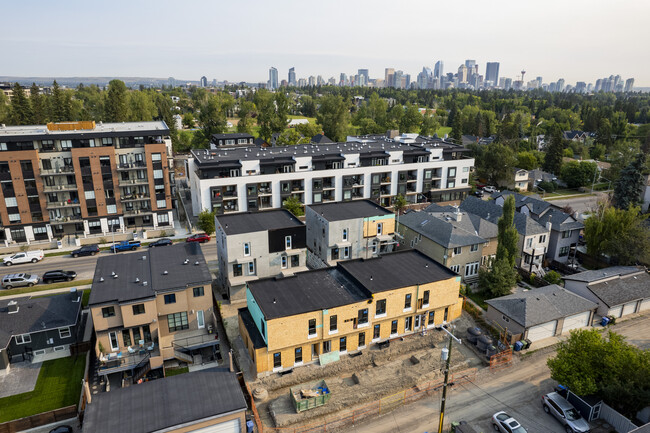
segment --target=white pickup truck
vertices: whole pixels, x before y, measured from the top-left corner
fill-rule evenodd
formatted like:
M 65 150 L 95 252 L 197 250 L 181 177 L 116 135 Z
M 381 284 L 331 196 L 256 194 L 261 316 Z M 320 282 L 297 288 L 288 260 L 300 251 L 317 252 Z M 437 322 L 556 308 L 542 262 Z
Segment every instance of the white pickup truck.
M 11 256 L 7 257 L 3 259 L 4 265 L 9 266 L 14 264 L 29 263 L 35 263 L 43 259 L 44 255 L 42 250 L 35 250 L 37 251 L 18 252 Z

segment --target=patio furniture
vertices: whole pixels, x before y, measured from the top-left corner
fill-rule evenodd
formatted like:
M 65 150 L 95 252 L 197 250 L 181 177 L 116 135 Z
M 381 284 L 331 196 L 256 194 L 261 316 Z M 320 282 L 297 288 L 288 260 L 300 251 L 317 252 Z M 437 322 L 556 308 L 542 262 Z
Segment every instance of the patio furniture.
M 130 346 L 127 347 L 127 348 L 130 354 L 132 354 L 136 353 L 136 350 L 134 349 Z
M 149 351 L 153 351 L 155 347 L 155 343 L 153 342 L 151 342 L 151 345 L 146 348 L 148 352 Z

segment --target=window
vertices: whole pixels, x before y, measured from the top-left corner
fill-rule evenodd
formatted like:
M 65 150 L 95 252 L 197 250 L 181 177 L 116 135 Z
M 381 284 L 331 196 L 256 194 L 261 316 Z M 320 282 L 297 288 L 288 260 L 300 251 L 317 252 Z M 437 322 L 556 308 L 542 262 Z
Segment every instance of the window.
M 510 321 L 510 320 L 507 316 L 503 315 L 502 314 L 502 318 L 505 322 L 509 323 Z
M 358 347 L 360 348 L 365 347 L 365 332 L 361 332 L 360 334 L 359 332 L 358 343 Z
M 479 262 L 472 262 L 474 263 L 469 263 L 465 265 L 465 277 L 467 277 L 474 276 L 478 274 L 479 264 Z
M 347 338 L 345 337 L 341 337 L 339 340 L 339 351 L 342 352 L 346 352 L 347 350 Z
M 398 330 L 398 322 L 397 320 L 393 320 L 391 323 L 391 335 L 397 334 Z
M 248 265 L 248 275 L 255 275 L 255 263 L 253 262 L 249 262 Z
M 342 238 L 343 241 L 347 241 L 348 239 L 348 229 L 343 229 Z
M 546 240 L 546 235 L 544 234 L 545 235 L 540 235 L 539 238 L 539 243 L 544 243 Z
M 288 265 L 288 257 L 283 255 L 282 257 L 281 255 L 281 268 L 283 269 L 287 269 Z
M 20 222 L 20 214 L 16 213 L 12 214 L 9 214 L 9 221 L 13 223 L 16 222 Z
M 446 322 L 447 322 L 448 316 L 448 307 L 446 307 L 444 311 L 443 321 Z
M 140 328 L 136 327 L 137 328 L 133 328 L 133 338 L 134 342 L 139 343 L 139 342 L 141 339 L 141 337 Z
M 108 215 L 109 214 L 113 214 L 117 213 L 117 208 L 115 204 L 111 205 L 107 205 L 106 207 Z
M 316 334 L 316 320 L 314 319 L 310 319 L 308 323 L 308 335 L 311 336 L 315 336 Z
M 380 338 L 380 324 L 376 324 L 374 327 L 373 332 L 373 340 L 376 340 Z
M 479 247 L 479 244 L 472 244 L 470 248 L 470 252 L 474 252 L 478 251 Z
M 198 329 L 202 329 L 205 328 L 204 310 L 198 310 L 196 314 L 197 314 L 197 327 Z
M 452 265 L 451 267 L 450 265 L 450 270 L 451 270 L 456 273 L 459 273 L 460 271 L 460 265 Z
M 435 311 L 430 311 L 428 314 L 428 324 L 429 326 L 433 326 L 434 325 L 435 315 Z
M 462 247 L 454 247 L 453 250 L 453 254 L 452 256 L 460 255 L 462 252 Z
M 532 246 L 532 244 L 533 238 L 528 238 L 526 241 L 526 248 L 531 248 Z
M 368 323 L 368 309 L 366 308 L 358 311 L 358 325 L 364 325 Z
M 329 340 L 323 342 L 323 353 L 329 353 L 331 350 L 331 341 Z
M 251 254 L 251 248 L 250 243 L 244 243 L 244 256 L 250 256 Z
M 87 200 L 91 200 L 95 199 L 95 192 L 93 191 L 85 191 L 85 199 Z
M 300 262 L 299 255 L 293 255 L 289 258 L 291 258 L 291 267 L 296 267 L 300 266 Z
M 447 184 L 447 188 L 455 188 L 455 180 L 448 180 Z
M 377 235 L 379 236 L 383 234 L 383 223 L 377 223 Z
M 145 309 L 144 304 L 137 304 L 132 306 L 133 314 L 134 315 L 138 315 L 143 314 L 145 313 Z
M 411 307 L 412 295 L 410 294 L 406 294 L 405 297 L 405 302 L 404 309 L 410 309 Z
M 160 170 L 153 170 L 153 175 L 154 179 L 162 179 L 163 177 L 163 170 L 159 169 Z
M 273 354 L 273 365 L 274 369 L 281 368 L 282 368 L 281 353 L 279 352 L 277 352 Z
M 63 150 L 68 150 L 72 148 L 72 141 L 70 140 L 61 140 L 60 142 L 62 151 Z
M 560 248 L 559 255 L 561 257 L 567 256 L 569 254 L 570 248 L 569 246 L 565 246 Z
M 112 306 L 108 307 L 106 307 L 102 308 L 102 316 L 103 318 L 114 317 L 115 315 L 115 308 Z
M 343 258 L 347 258 L 346 259 L 350 257 L 350 247 L 344 247 L 343 250 Z
M 455 167 L 451 167 L 449 168 L 448 169 L 448 177 L 452 178 L 456 176 L 456 169 Z
M 405 331 L 411 331 L 412 329 L 412 318 L 413 317 L 409 316 L 405 318 Z
M 119 349 L 119 344 L 117 334 L 117 332 L 109 332 L 108 337 L 109 335 L 109 339 L 111 351 L 118 351 Z
M 15 197 L 6 197 L 5 199 L 5 203 L 7 207 L 16 207 L 17 205 L 17 201 Z
M 193 288 L 193 296 L 195 297 L 199 297 L 204 296 L 204 287 L 202 286 L 197 287 Z
M 170 222 L 169 221 L 169 217 L 167 213 L 162 213 L 164 214 L 158 214 L 157 217 L 158 223 L 162 224 Z
M 243 274 L 242 265 L 240 264 L 233 264 L 233 276 L 235 277 L 242 276 Z
M 176 303 L 176 299 L 175 294 L 167 294 L 165 295 L 164 296 L 164 304 L 171 304 Z
M 289 250 L 290 249 L 292 248 L 292 241 L 291 236 L 285 236 L 285 249 Z
M 469 167 L 463 167 L 463 173 L 465 173 L 469 172 Z
M 339 249 L 337 248 L 332 248 L 331 253 L 331 260 L 338 260 L 339 258 Z
M 15 338 L 16 344 L 26 344 L 31 342 L 31 338 L 30 334 L 24 334 L 20 335 L 16 335 Z
M 152 153 L 151 157 L 153 162 L 157 162 L 161 161 L 161 154 L 159 153 Z
M 376 311 L 375 316 L 385 315 L 386 313 L 386 300 L 384 299 L 382 300 L 378 300 L 376 304 Z
M 429 298 L 430 294 L 429 290 L 427 290 L 423 292 L 423 306 L 428 306 L 429 304 Z
M 570 237 L 572 232 L 570 230 L 568 231 L 563 231 L 562 234 L 562 238 L 568 238 Z
M 128 329 L 124 329 L 123 331 L 122 329 L 122 334 L 123 342 L 124 346 L 131 346 L 132 342 L 131 341 L 131 337 L 130 332 Z
M 330 318 L 330 326 L 329 330 L 331 334 L 331 332 L 336 332 L 338 331 L 337 322 L 337 315 L 331 315 Z
M 102 138 L 102 144 L 103 146 L 112 145 L 113 143 L 113 138 L 111 137 L 106 137 Z
M 294 358 L 295 356 L 295 364 L 301 364 L 302 362 L 302 349 L 303 348 L 299 347 L 295 349 L 295 353 Z
M 167 203 L 165 199 L 161 199 L 163 200 L 157 200 L 156 203 L 157 208 L 165 208 L 167 207 Z
M 374 254 L 378 253 L 377 252 L 377 242 L 373 241 L 371 245 L 371 252 Z
M 181 330 L 185 330 L 189 328 L 187 312 L 178 312 L 180 313 L 175 313 L 167 315 L 168 322 L 169 332 L 173 332 Z

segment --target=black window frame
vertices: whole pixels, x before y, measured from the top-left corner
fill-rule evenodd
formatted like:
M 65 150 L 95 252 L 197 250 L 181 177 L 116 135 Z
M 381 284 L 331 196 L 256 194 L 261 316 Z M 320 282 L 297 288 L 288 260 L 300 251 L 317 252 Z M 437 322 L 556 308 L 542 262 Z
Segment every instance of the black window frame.
M 188 316 L 186 310 L 181 312 L 173 313 L 167 315 L 168 326 L 169 332 L 174 332 L 189 329 L 189 325 Z
M 116 313 L 115 312 L 115 308 L 114 306 L 111 306 L 107 307 L 103 307 L 102 310 L 102 317 L 104 318 L 115 317 Z
M 362 309 L 358 310 L 358 325 L 367 324 L 369 320 L 369 313 L 368 308 L 364 308 L 366 309 Z
M 381 334 L 380 335 L 381 329 L 381 325 L 379 324 L 375 324 L 373 330 L 373 339 L 379 339 Z
M 377 300 L 376 303 L 376 309 L 375 316 L 380 316 L 378 315 L 386 314 L 386 299 L 381 299 L 383 300 Z
M 405 295 L 405 300 L 404 309 L 408 309 L 412 307 L 412 294 L 409 293 Z
M 393 320 L 391 323 L 391 333 L 389 334 L 393 335 L 398 334 L 398 320 Z
M 339 352 L 347 352 L 347 337 L 345 336 L 339 338 Z
M 296 347 L 294 351 L 294 363 L 296 364 L 301 363 L 303 362 L 302 351 L 302 347 Z
M 164 303 L 165 305 L 172 304 L 176 303 L 176 297 L 174 293 L 170 293 L 172 294 L 165 294 L 164 297 Z
M 337 315 L 331 315 L 330 318 L 330 325 L 329 332 L 338 331 L 338 320 Z
M 281 352 L 277 352 L 273 354 L 273 368 L 282 368 L 282 365 Z
M 193 297 L 200 297 L 205 295 L 204 290 L 204 286 L 193 287 Z
M 139 304 L 136 304 L 132 305 L 132 307 L 133 315 L 137 315 L 144 314 L 145 312 L 145 307 L 143 303 Z
M 430 299 L 430 292 L 429 290 L 425 290 L 423 293 L 423 305 L 429 305 Z
M 309 319 L 308 326 L 308 335 L 310 336 L 315 335 L 317 334 L 316 329 L 316 319 Z

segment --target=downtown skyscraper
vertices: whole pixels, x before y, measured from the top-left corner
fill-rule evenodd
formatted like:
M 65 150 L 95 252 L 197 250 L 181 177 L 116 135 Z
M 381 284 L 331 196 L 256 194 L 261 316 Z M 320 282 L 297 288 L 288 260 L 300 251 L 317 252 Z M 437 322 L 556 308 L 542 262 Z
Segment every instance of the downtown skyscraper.
M 499 66 L 500 66 L 499 62 L 487 62 L 486 69 L 485 80 L 491 82 L 491 86 L 497 86 L 499 77 Z
M 269 70 L 269 79 L 267 87 L 270 90 L 274 90 L 278 89 L 278 71 L 275 67 L 271 67 Z

